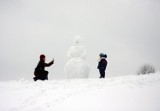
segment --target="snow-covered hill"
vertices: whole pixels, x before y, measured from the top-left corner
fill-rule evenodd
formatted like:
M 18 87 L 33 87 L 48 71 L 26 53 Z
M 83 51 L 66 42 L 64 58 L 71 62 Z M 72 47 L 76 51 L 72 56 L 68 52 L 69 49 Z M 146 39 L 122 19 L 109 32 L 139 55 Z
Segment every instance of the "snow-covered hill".
M 119 77 L 110 78 L 102 79 L 84 79 L 64 80 L 60 80 L 38 81 L 36 82 L 24 80 L 14 81 L 0 81 L 0 111 L 160 111 L 160 72 L 155 74 L 145 75 L 138 75 L 140 76 L 135 75 Z

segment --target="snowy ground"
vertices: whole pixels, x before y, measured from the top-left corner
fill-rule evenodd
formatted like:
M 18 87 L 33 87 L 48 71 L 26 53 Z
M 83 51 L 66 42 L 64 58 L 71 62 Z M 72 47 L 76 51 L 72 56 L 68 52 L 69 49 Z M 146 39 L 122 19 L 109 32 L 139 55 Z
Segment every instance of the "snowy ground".
M 36 82 L 24 80 L 14 81 L 0 81 L 0 111 L 160 111 L 160 72 L 155 74 L 146 75 L 140 76 L 135 75 L 127 76 L 101 79 L 84 79 L 64 80 L 60 80 L 38 81 Z

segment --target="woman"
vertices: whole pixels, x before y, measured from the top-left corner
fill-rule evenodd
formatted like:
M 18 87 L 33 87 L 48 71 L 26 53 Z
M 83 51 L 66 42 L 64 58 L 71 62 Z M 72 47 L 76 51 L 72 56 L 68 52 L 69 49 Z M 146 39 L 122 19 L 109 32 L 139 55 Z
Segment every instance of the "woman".
M 45 70 L 45 67 L 49 67 L 50 66 L 54 63 L 54 59 L 49 63 L 45 63 L 45 55 L 43 54 L 41 55 L 40 56 L 40 60 L 36 68 L 35 69 L 34 73 L 35 77 L 33 78 L 34 80 L 35 81 L 39 79 L 42 80 L 48 80 L 48 74 L 49 72 Z
M 106 59 L 107 57 L 107 55 L 102 53 L 100 53 L 99 58 L 100 56 L 99 64 L 98 62 L 98 67 L 97 67 L 99 70 L 100 74 L 100 78 L 105 78 L 105 72 L 107 65 L 108 64 Z

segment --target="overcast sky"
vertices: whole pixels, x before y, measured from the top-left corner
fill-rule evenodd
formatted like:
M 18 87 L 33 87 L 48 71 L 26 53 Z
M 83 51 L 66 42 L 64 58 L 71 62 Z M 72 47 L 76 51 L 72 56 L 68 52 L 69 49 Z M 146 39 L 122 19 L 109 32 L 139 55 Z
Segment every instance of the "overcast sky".
M 86 61 L 90 64 L 90 77 L 99 78 L 99 71 L 96 69 L 98 56 L 102 52 L 108 54 L 108 66 L 106 72 L 107 77 L 131 74 L 135 74 L 139 67 L 143 64 L 148 63 L 153 65 L 158 70 L 160 70 L 160 48 L 160 1 L 158 0 L 0 0 L 0 72 L 0 80 L 11 80 L 23 78 L 30 80 L 32 79 L 34 70 L 39 60 L 39 55 L 43 53 L 46 55 L 46 62 L 50 62 L 54 56 L 55 60 L 55 65 L 45 69 L 49 71 L 49 79 L 58 79 L 65 78 L 64 71 L 64 66 L 68 60 L 67 55 L 67 51 L 73 43 L 74 36 L 78 34 L 82 37 L 83 43 L 87 48 L 88 52 Z

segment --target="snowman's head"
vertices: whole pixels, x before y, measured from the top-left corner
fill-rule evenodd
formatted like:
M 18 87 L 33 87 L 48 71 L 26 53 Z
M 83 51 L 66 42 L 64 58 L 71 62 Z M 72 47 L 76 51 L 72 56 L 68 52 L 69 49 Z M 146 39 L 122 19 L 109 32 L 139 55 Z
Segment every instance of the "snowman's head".
M 80 45 L 82 41 L 80 35 L 76 35 L 74 39 L 74 44 L 76 45 Z

